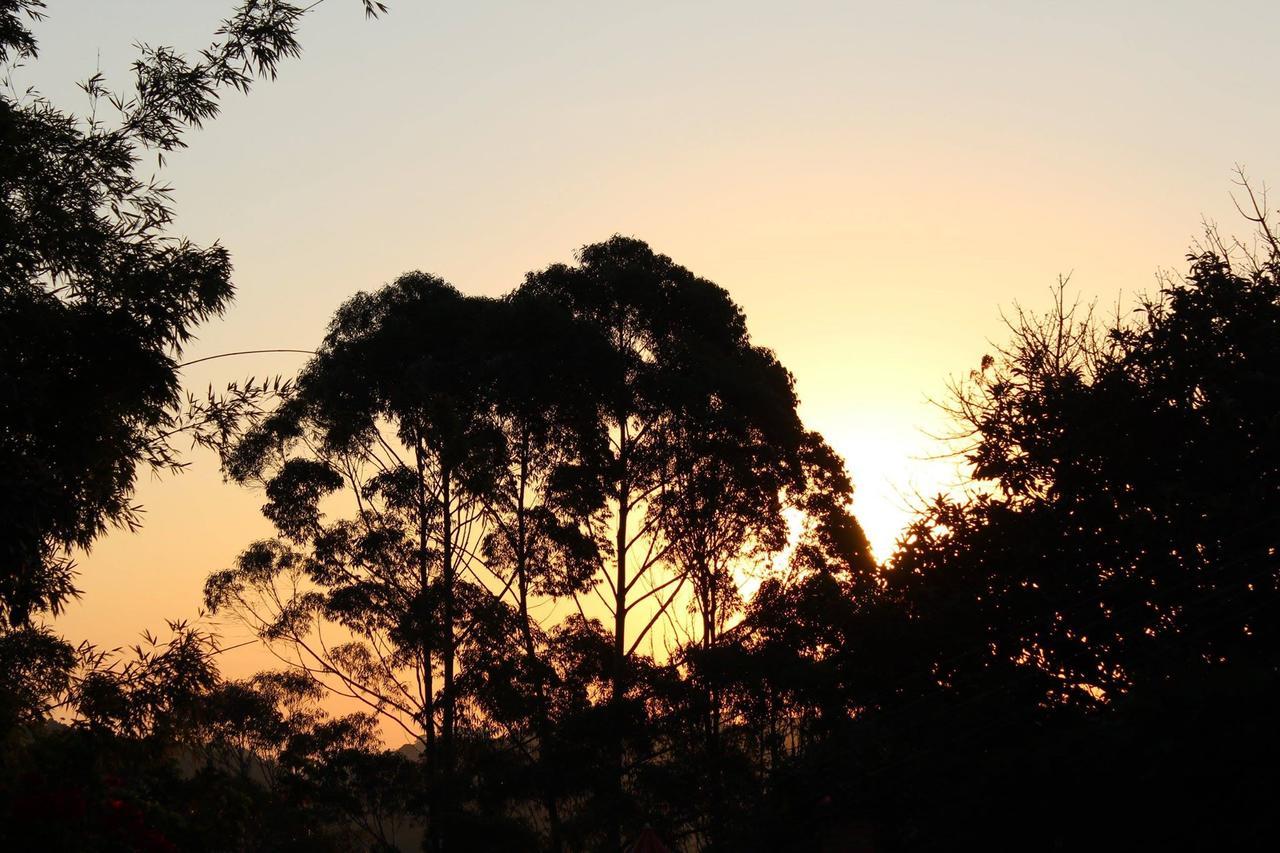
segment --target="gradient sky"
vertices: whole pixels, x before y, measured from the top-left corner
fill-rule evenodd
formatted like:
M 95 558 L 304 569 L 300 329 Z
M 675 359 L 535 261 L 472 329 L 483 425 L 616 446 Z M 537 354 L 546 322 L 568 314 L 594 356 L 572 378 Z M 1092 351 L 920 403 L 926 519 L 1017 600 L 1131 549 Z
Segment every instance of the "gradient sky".
M 1058 275 L 1107 306 L 1154 287 L 1159 269 L 1177 269 L 1204 216 L 1246 232 L 1230 206 L 1231 170 L 1239 162 L 1257 179 L 1280 180 L 1274 34 L 1280 30 L 1280 3 L 1129 3 L 585 2 L 445 2 L 394 0 L 387 19 L 365 24 L 357 0 L 327 0 L 303 26 L 304 56 L 247 98 L 229 97 L 224 110 L 163 172 L 176 188 L 181 230 L 199 243 L 220 239 L 234 254 L 239 299 L 223 320 L 207 325 L 188 357 L 259 347 L 313 347 L 340 301 L 413 268 L 434 272 L 469 293 L 505 293 L 529 270 L 571 258 L 576 247 L 619 233 L 636 236 L 723 287 L 745 308 L 755 341 L 773 348 L 796 376 L 805 419 L 845 455 L 858 489 L 856 510 L 881 557 L 889 554 L 913 496 L 956 484 L 955 466 L 921 461 L 942 449 L 924 433 L 946 428 L 927 398 L 942 396 L 946 377 L 967 372 L 1001 335 L 1000 306 L 1042 307 Z M 194 616 L 204 577 L 268 528 L 256 513 L 261 497 L 221 483 L 214 459 L 194 453 L 189 474 L 141 484 L 145 530 L 111 535 L 81 562 L 84 597 L 57 624 L 68 637 L 119 645 L 168 617 Z M 51 0 L 48 20 L 37 27 L 42 58 L 18 76 L 70 110 L 86 103 L 73 84 L 98 68 L 124 89 L 135 40 L 193 50 L 204 45 L 232 0 Z M 215 361 L 187 372 L 192 386 L 295 370 L 299 356 Z M 229 657 L 228 671 L 254 664 Z

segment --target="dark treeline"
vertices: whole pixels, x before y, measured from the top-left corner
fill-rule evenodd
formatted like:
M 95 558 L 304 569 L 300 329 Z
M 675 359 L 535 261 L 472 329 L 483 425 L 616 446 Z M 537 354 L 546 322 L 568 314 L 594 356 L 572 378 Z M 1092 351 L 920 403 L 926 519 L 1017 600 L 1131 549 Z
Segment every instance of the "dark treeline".
M 221 313 L 233 297 L 228 253 L 170 237 L 166 189 L 134 177 L 140 155 L 180 147 L 184 131 L 216 116 L 220 91 L 247 88 L 296 52 L 297 6 L 246 2 L 198 59 L 147 49 L 130 98 L 87 87 L 114 108 L 119 124 L 81 123 L 36 96 L 0 96 L 0 742 L 0 841 L 6 849 L 184 851 L 379 850 L 624 850 L 794 850 L 1269 848 L 1275 838 L 1280 385 L 1280 251 L 1263 200 L 1245 187 L 1257 250 L 1209 237 L 1189 255 L 1187 272 L 1114 319 L 1102 319 L 1057 288 L 1045 312 L 1015 311 L 1005 343 L 951 389 L 952 446 L 970 468 L 971 488 L 924 504 L 889 559 L 876 563 L 850 510 L 854 488 L 839 456 L 800 420 L 791 374 L 748 334 L 745 317 L 726 292 L 634 239 L 615 237 L 533 274 L 500 299 L 472 297 L 423 272 L 348 299 L 299 376 L 184 398 L 179 359 L 196 326 Z M 138 527 L 132 496 L 137 470 L 181 468 L 178 440 L 217 450 L 229 481 L 261 492 L 274 533 L 207 578 L 205 608 L 251 629 L 281 667 L 241 681 L 219 675 L 220 640 L 206 624 L 177 623 L 128 651 L 71 646 L 49 623 L 76 593 L 73 556 L 113 527 Z M 35 58 L 31 0 L 0 0 L 0 62 Z

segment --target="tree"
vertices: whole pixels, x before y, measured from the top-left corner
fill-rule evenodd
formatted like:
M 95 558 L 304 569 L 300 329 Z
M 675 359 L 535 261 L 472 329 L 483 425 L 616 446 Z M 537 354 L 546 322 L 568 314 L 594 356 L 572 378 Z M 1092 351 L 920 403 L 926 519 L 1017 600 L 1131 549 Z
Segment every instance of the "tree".
M 1186 278 L 1168 278 L 1158 296 L 1142 300 L 1133 314 L 1104 325 L 1057 288 L 1052 309 L 1043 317 L 1018 310 L 1011 322 L 1011 341 L 956 388 L 954 409 L 967 439 L 966 457 L 984 488 L 964 499 L 938 499 L 921 517 L 886 575 L 907 619 L 911 666 L 939 690 L 926 703 L 918 773 L 933 779 L 982 778 L 979 796 L 1003 802 L 1021 818 L 1008 831 L 1029 833 L 1053 809 L 1079 809 L 1104 775 L 1128 791 L 1123 817 L 1133 834 L 1180 843 L 1203 838 L 1194 822 L 1169 821 L 1169 814 L 1193 814 L 1212 801 L 1214 832 L 1270 832 L 1258 788 L 1277 747 L 1268 718 L 1276 704 L 1277 510 L 1275 387 L 1280 323 L 1280 253 L 1259 198 L 1251 193 L 1262 253 L 1249 257 L 1211 234 L 1189 257 Z M 1020 790 L 992 763 L 1016 749 L 1023 772 Z M 1038 802 L 1024 795 L 1027 788 L 1045 792 Z
M 730 566 L 752 555 L 759 558 L 778 551 L 785 542 L 784 497 L 804 490 L 802 454 L 807 436 L 798 419 L 792 378 L 770 352 L 751 343 L 742 312 L 723 289 L 693 274 L 637 240 L 618 237 L 581 249 L 576 266 L 557 265 L 528 276 L 521 290 L 559 301 L 583 325 L 606 339 L 613 353 L 607 369 L 594 374 L 598 432 L 607 438 L 608 450 L 597 476 L 607 500 L 589 520 L 592 536 L 611 544 L 610 566 L 600 577 L 609 596 L 600 598 L 613 621 L 610 690 L 616 774 L 613 811 L 623 815 L 623 781 L 627 773 L 626 733 L 643 731 L 642 698 L 632 677 L 638 649 L 689 584 L 711 643 L 737 604 Z
M 323 343 L 283 405 L 227 451 L 232 477 L 264 486 L 269 502 L 263 509 L 282 535 L 247 550 L 234 569 L 211 576 L 207 591 L 210 606 L 233 609 L 269 642 L 284 641 L 300 667 L 336 691 L 359 699 L 421 740 L 432 777 L 432 834 L 442 840 L 463 801 L 454 773 L 460 742 L 459 721 L 473 734 L 497 724 L 504 736 L 521 745 L 548 739 L 548 666 L 541 654 L 546 640 L 529 612 L 532 597 L 581 592 L 595 570 L 596 543 L 584 535 L 576 519 L 594 508 L 594 496 L 577 470 L 595 452 L 584 429 L 580 366 L 591 363 L 586 342 L 555 304 L 525 296 L 501 301 L 465 297 L 437 278 L 409 273 L 378 293 L 357 295 L 339 310 Z M 320 510 L 323 500 L 342 491 L 355 503 L 352 517 L 329 522 Z M 324 635 L 326 623 L 352 641 L 333 645 Z M 557 823 L 552 784 L 543 798 L 553 826 Z
M 0 841 L 11 846 L 85 850 L 390 850 L 407 813 L 403 789 L 412 790 L 413 768 L 401 756 L 376 751 L 372 719 L 367 715 L 329 716 L 320 705 L 321 694 L 310 681 L 291 673 L 266 673 L 241 681 L 224 681 L 217 670 L 218 638 L 194 626 L 172 622 L 167 640 L 150 635 L 127 652 L 101 653 L 77 671 L 61 722 L 29 727 L 25 737 L 10 739 L 0 766 Z
M 670 705 L 680 678 L 675 662 L 651 661 L 638 648 L 689 585 L 712 646 L 740 604 L 735 570 L 751 560 L 762 566 L 787 544 L 787 507 L 803 518 L 799 555 L 836 555 L 852 564 L 868 560 L 865 540 L 846 510 L 851 489 L 839 459 L 799 425 L 791 377 L 769 352 L 750 344 L 740 312 L 723 293 L 635 241 L 618 239 L 582 250 L 582 267 L 551 267 L 500 301 L 466 297 L 439 279 L 415 272 L 374 293 L 357 295 L 338 311 L 321 346 L 279 408 L 226 448 L 226 468 L 234 479 L 263 486 L 279 537 L 250 546 L 233 568 L 209 578 L 207 603 L 236 612 L 304 672 L 396 721 L 421 742 L 429 771 L 430 831 L 440 841 L 490 794 L 462 783 L 485 773 L 455 773 L 463 750 L 472 762 L 496 760 L 530 781 L 520 795 L 541 802 L 551 847 L 601 843 L 597 830 L 617 833 L 622 777 L 657 773 L 662 765 L 644 759 L 659 732 L 648 725 L 650 713 Z M 602 585 L 611 592 L 615 633 L 610 636 L 583 605 Z M 585 796 L 604 826 L 564 825 L 561 803 Z M 563 621 L 536 618 L 535 607 L 572 600 L 578 615 Z M 351 516 L 330 518 L 340 494 L 351 500 Z M 628 632 L 627 617 L 641 611 L 648 622 Z
M 965 504 L 942 502 L 914 530 L 915 539 L 897 561 L 902 571 L 941 590 L 953 577 L 1002 611 L 998 633 L 990 636 L 997 657 L 1044 672 L 1046 688 L 1064 700 L 1088 702 L 1172 676 L 1183 661 L 1265 655 L 1271 629 L 1245 615 L 1255 609 L 1270 610 L 1274 568 L 1268 521 L 1275 510 L 1271 413 L 1253 401 L 1273 384 L 1271 332 L 1278 320 L 1274 256 L 1249 272 L 1236 271 L 1228 257 L 1210 253 L 1191 256 L 1191 274 L 1140 306 L 1137 322 L 1100 329 L 1065 301 L 1060 287 L 1054 311 L 1042 319 L 1020 312 L 1014 322 L 1014 344 L 961 387 L 956 410 L 972 431 L 974 474 L 997 488 Z M 956 568 L 933 571 L 935 556 Z
M 138 176 L 142 153 L 153 150 L 160 157 L 184 146 L 184 133 L 218 116 L 220 98 L 229 89 L 247 93 L 256 80 L 274 77 L 281 61 L 298 55 L 297 24 L 306 10 L 288 3 L 247 0 L 221 25 L 215 42 L 191 60 L 166 47 L 142 47 L 131 94 L 112 94 L 99 74 L 82 84 L 93 105 L 87 120 L 63 112 L 35 92 L 0 97 L 0 409 L 0 633 L 37 632 L 24 638 L 5 637 L 8 648 L 34 648 L 50 637 L 31 621 L 43 614 L 56 614 L 75 593 L 72 550 L 87 548 L 111 526 L 136 528 L 139 518 L 131 499 L 138 466 L 168 471 L 182 466 L 170 442 L 181 431 L 202 442 L 232 427 L 235 416 L 269 388 L 233 388 L 231 396 L 181 405 L 178 358 L 197 325 L 224 312 L 233 295 L 229 254 L 218 243 L 202 248 L 168 233 L 173 220 L 167 185 Z M 1 0 L 0 5 L 0 67 L 8 80 L 21 62 L 37 59 L 37 43 L 29 25 L 44 15 L 40 0 Z M 366 14 L 382 12 L 381 4 L 364 0 Z M 113 125 L 98 117 L 98 108 L 117 116 Z

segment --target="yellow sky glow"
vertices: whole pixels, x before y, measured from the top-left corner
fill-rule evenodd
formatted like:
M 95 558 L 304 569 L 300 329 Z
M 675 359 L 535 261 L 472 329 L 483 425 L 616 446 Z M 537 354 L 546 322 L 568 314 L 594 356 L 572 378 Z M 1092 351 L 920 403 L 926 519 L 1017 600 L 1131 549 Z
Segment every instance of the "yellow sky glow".
M 941 448 L 925 434 L 946 428 L 927 398 L 942 396 L 947 377 L 967 372 L 1001 335 L 998 309 L 1016 300 L 1040 308 L 1059 274 L 1104 303 L 1156 286 L 1156 271 L 1178 265 L 1204 214 L 1232 225 L 1230 170 L 1240 161 L 1259 179 L 1280 177 L 1271 47 L 1280 7 L 1260 1 L 1217 16 L 1199 3 L 1049 4 L 656 2 L 643 4 L 397 2 L 387 20 L 365 25 L 354 0 L 330 0 L 303 27 L 304 57 L 247 98 L 236 98 L 163 172 L 176 188 L 181 230 L 199 242 L 220 239 L 233 253 L 239 297 L 226 317 L 207 326 L 187 357 L 264 347 L 311 348 L 344 298 L 417 268 L 440 275 L 468 293 L 499 294 L 517 285 L 526 271 L 571 258 L 575 248 L 620 233 L 635 236 L 727 289 L 745 309 L 755 342 L 771 347 L 797 378 L 803 416 L 845 456 L 858 489 L 855 509 L 881 558 L 890 553 L 914 499 L 957 484 L 954 464 L 924 461 Z M 194 616 L 204 578 L 269 528 L 256 512 L 262 498 L 221 482 L 213 459 L 197 452 L 186 475 L 140 484 L 146 522 L 141 534 L 112 533 L 81 561 L 83 597 L 57 623 L 67 637 L 119 645 L 168 618 Z M 196 49 L 206 43 L 225 4 L 67 0 L 37 30 L 44 52 L 24 77 L 69 109 L 84 103 L 72 85 L 98 67 L 123 87 L 134 40 Z M 302 357 L 278 355 L 200 364 L 185 375 L 193 388 L 297 369 Z M 235 676 L 262 664 L 249 650 L 226 658 Z

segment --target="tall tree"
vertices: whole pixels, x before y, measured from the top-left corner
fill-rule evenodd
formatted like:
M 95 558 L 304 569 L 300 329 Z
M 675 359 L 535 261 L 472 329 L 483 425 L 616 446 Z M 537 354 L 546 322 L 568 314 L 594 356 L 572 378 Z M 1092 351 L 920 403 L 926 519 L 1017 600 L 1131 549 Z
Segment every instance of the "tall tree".
M 208 603 L 237 610 L 268 641 L 285 641 L 301 669 L 397 720 L 422 740 L 439 789 L 448 791 L 459 743 L 455 725 L 464 713 L 469 734 L 501 738 L 528 756 L 554 847 L 561 845 L 561 794 L 584 786 L 560 781 L 568 758 L 587 743 L 570 744 L 566 731 L 597 732 L 598 709 L 606 712 L 613 791 L 605 805 L 617 834 L 625 774 L 645 773 L 642 743 L 652 740 L 645 709 L 678 673 L 650 661 L 638 650 L 677 600 L 692 601 L 711 646 L 741 603 L 736 572 L 744 562 L 768 563 L 788 542 L 788 507 L 802 519 L 797 560 L 821 546 L 851 562 L 867 559 L 865 540 L 847 512 L 850 488 L 838 459 L 799 424 L 791 378 L 770 352 L 750 344 L 740 311 L 722 291 L 634 241 L 618 239 L 582 250 L 582 265 L 537 272 L 504 301 L 468 298 L 436 278 L 415 273 L 345 304 L 285 403 L 230 448 L 225 461 L 233 478 L 263 485 L 280 538 L 252 546 L 233 569 L 209 578 Z M 559 624 L 535 617 L 534 608 L 567 599 L 576 603 L 577 616 Z M 595 593 L 614 617 L 612 636 L 588 614 Z M 338 492 L 352 499 L 353 515 L 329 520 Z M 355 640 L 334 645 L 323 640 L 327 621 Z
M 246 550 L 235 569 L 212 576 L 207 589 L 209 605 L 236 609 L 267 641 L 285 641 L 301 667 L 337 691 L 362 700 L 422 740 L 435 780 L 431 793 L 452 792 L 461 716 L 474 733 L 496 724 L 502 735 L 537 752 L 549 741 L 549 677 L 544 633 L 531 611 L 534 599 L 582 592 L 593 578 L 598 548 L 579 522 L 599 501 L 583 461 L 594 457 L 590 397 L 583 393 L 582 370 L 598 355 L 558 305 L 526 296 L 500 301 L 465 297 L 437 278 L 410 273 L 379 292 L 355 296 L 338 311 L 323 344 L 284 404 L 228 450 L 227 466 L 234 479 L 264 485 L 269 502 L 263 509 L 282 536 Z M 329 522 L 320 505 L 340 491 L 353 501 L 353 515 Z M 326 621 L 355 639 L 332 647 L 322 637 Z M 555 828 L 554 784 L 547 782 L 542 799 Z M 458 801 L 435 805 L 434 833 Z
M 576 266 L 556 265 L 528 276 L 521 290 L 562 303 L 583 326 L 598 331 L 613 351 L 607 370 L 596 373 L 594 392 L 599 433 L 607 437 L 607 452 L 598 475 L 607 501 L 589 520 L 592 535 L 610 544 L 610 566 L 600 575 L 606 595 L 600 599 L 612 619 L 611 707 L 617 781 L 614 810 L 623 815 L 623 788 L 627 770 L 626 733 L 643 727 L 632 671 L 638 650 L 691 581 L 703 603 L 704 623 L 716 631 L 726 611 L 721 597 L 733 595 L 726 580 L 729 563 L 752 551 L 777 550 L 783 539 L 782 492 L 803 480 L 800 452 L 805 434 L 797 418 L 792 379 L 769 352 L 750 343 L 743 313 L 723 289 L 691 273 L 638 240 L 618 237 L 581 249 Z
M 307 365 L 289 399 L 229 450 L 227 466 L 234 479 L 263 484 L 269 501 L 263 508 L 282 538 L 256 544 L 244 553 L 235 569 L 211 576 L 206 595 L 210 606 L 233 607 L 268 641 L 285 641 L 299 667 L 321 679 L 328 688 L 363 701 L 423 741 L 430 769 L 439 777 L 431 792 L 447 790 L 454 764 L 459 707 L 456 666 L 472 644 L 489 642 L 488 629 L 504 632 L 510 613 L 481 585 L 484 502 L 495 488 L 501 439 L 480 389 L 485 354 L 478 348 L 493 302 L 466 298 L 439 279 L 412 273 L 377 293 L 356 295 L 339 309 L 316 356 Z M 327 496 L 344 491 L 354 504 L 352 516 L 327 522 L 320 504 Z M 333 646 L 324 636 L 325 622 L 352 638 Z

